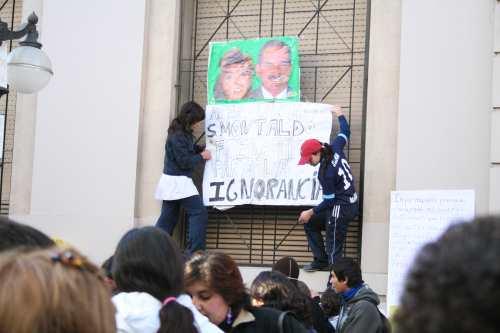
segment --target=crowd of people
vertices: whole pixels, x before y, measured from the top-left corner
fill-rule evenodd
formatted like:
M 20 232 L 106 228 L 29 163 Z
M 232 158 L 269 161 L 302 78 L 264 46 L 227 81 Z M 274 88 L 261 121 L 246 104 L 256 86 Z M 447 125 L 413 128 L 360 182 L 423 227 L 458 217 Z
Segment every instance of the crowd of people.
M 245 285 L 236 262 L 226 253 L 200 251 L 185 259 L 176 243 L 163 229 L 153 226 L 131 229 L 120 239 L 112 256 L 99 268 L 78 251 L 68 246 L 57 246 L 51 238 L 38 230 L 2 217 L 0 221 L 0 332 L 32 333 L 87 332 L 297 332 L 390 332 L 391 325 L 378 309 L 379 298 L 363 280 L 359 264 L 351 258 L 338 258 L 331 266 L 331 287 L 318 295 L 299 279 L 299 266 L 293 258 L 285 257 L 277 261 L 270 270 L 262 271 L 249 286 Z M 500 217 L 486 217 L 453 225 L 439 238 L 421 249 L 408 275 L 400 306 L 392 318 L 392 329 L 396 332 L 496 332 L 500 329 L 500 320 L 497 314 L 500 301 Z

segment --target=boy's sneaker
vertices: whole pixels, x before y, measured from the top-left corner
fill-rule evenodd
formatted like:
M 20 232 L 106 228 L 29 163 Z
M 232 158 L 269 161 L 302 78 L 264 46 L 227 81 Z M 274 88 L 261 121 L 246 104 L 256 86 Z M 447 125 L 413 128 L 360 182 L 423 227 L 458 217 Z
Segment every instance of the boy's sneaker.
M 320 271 L 329 271 L 329 265 L 326 263 L 320 263 L 312 261 L 311 263 L 304 266 L 303 265 L 303 270 L 307 272 Z

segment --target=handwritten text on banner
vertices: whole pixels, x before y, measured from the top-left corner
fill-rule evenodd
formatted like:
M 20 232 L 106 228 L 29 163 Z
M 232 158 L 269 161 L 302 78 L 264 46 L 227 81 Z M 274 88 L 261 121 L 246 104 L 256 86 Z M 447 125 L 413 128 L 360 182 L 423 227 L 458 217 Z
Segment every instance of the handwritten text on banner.
M 207 105 L 205 124 L 207 148 L 212 152 L 212 159 L 206 163 L 203 180 L 203 196 L 205 205 L 213 206 L 250 204 L 269 205 L 315 205 L 321 198 L 321 191 L 317 178 L 317 167 L 305 166 L 298 166 L 301 143 L 306 139 L 315 138 L 323 142 L 328 142 L 332 124 L 332 117 L 329 105 L 310 103 L 251 103 L 245 104 Z

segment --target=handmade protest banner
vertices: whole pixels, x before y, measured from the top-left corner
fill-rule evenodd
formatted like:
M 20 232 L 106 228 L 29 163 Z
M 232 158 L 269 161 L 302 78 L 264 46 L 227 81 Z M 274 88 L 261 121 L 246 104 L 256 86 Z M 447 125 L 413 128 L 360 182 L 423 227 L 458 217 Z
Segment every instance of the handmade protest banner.
M 398 306 L 400 297 L 402 293 L 406 276 L 415 256 L 423 245 L 438 238 L 450 224 L 461 221 L 468 220 L 474 218 L 475 196 L 473 190 L 436 190 L 432 191 L 391 191 L 389 253 L 387 299 L 388 313 L 392 314 Z
M 280 36 L 278 37 L 227 41 L 221 42 L 210 42 L 210 47 L 207 77 L 207 104 L 217 104 L 251 102 L 268 100 L 283 101 L 300 101 L 300 69 L 299 64 L 298 41 L 297 37 Z
M 212 159 L 206 162 L 203 180 L 203 193 L 204 205 L 215 206 L 250 204 L 269 205 L 316 205 L 321 199 L 321 190 L 317 177 L 317 167 L 296 165 L 300 158 L 300 146 L 303 141 L 310 138 L 315 138 L 323 142 L 329 141 L 332 124 L 331 106 L 325 104 L 305 103 L 260 103 L 208 105 L 206 111 L 205 125 L 207 149 L 212 152 Z

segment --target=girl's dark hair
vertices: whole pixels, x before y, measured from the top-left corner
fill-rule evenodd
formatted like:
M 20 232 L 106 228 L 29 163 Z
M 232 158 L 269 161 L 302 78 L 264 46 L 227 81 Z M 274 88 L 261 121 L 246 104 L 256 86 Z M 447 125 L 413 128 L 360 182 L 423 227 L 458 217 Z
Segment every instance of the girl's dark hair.
M 304 282 L 300 280 L 291 280 L 291 281 L 297 288 L 302 294 L 309 298 L 311 298 L 311 291 L 305 282 Z
M 102 263 L 101 267 L 104 272 L 106 277 L 112 279 L 112 271 L 113 259 L 113 255 L 112 255 Z
M 118 291 L 123 292 L 145 292 L 155 297 L 161 302 L 168 296 L 178 296 L 183 289 L 183 281 L 182 277 L 183 267 L 180 250 L 171 237 L 165 231 L 152 226 L 129 230 L 119 242 L 114 255 L 112 269 L 113 277 L 116 283 Z
M 173 332 L 194 333 L 198 333 L 197 329 L 194 324 L 194 318 L 192 313 L 189 309 L 174 301 L 168 303 L 162 307 L 159 313 L 160 321 L 160 327 L 157 333 L 169 333 Z
M 193 101 L 183 104 L 178 114 L 172 121 L 168 129 L 168 135 L 174 132 L 181 131 L 188 133 L 192 133 L 191 127 L 192 125 L 205 119 L 205 111 L 200 105 Z
M 180 249 L 166 232 L 156 227 L 149 226 L 130 230 L 126 233 L 119 242 L 113 258 L 112 271 L 118 292 L 146 292 L 162 302 L 168 297 L 177 297 L 183 290 L 183 264 Z M 161 323 L 160 332 L 196 332 L 193 323 L 193 317 L 191 311 L 177 302 L 170 302 L 161 309 Z M 179 329 L 172 329 L 179 326 Z
M 329 144 L 325 143 L 322 143 L 321 154 L 321 159 L 326 161 L 326 163 L 321 163 L 320 166 L 318 173 L 323 177 L 327 167 L 331 162 L 333 158 L 333 153 L 332 148 Z
M 283 274 L 277 271 L 262 271 L 255 279 L 252 283 L 250 290 L 251 297 L 263 302 L 265 307 L 274 308 L 283 311 L 291 311 L 299 321 L 303 323 L 306 328 L 311 328 L 313 323 L 312 318 L 312 309 L 310 300 Z
M 222 253 L 197 253 L 186 263 L 184 277 L 186 288 L 198 282 L 202 283 L 215 293 L 219 294 L 229 306 L 234 316 L 238 314 L 242 308 L 250 308 L 250 303 L 249 296 L 246 291 L 241 274 L 235 261 L 229 255 Z
M 40 231 L 28 225 L 18 223 L 4 216 L 0 216 L 0 252 L 13 249 L 17 247 L 43 248 L 47 248 L 55 245 L 53 240 Z

